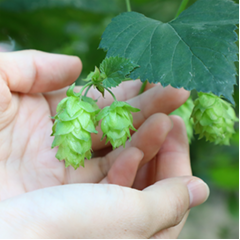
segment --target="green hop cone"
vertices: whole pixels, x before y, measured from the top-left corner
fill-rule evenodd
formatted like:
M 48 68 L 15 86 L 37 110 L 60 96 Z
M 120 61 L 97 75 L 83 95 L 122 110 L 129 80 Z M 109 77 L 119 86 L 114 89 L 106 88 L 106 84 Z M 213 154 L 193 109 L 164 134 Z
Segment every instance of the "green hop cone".
M 114 149 L 122 145 L 125 147 L 126 140 L 129 138 L 131 141 L 130 129 L 136 131 L 136 130 L 133 125 L 133 118 L 131 112 L 136 112 L 141 111 L 138 109 L 133 107 L 127 103 L 125 102 L 114 101 L 111 105 L 106 107 L 101 111 L 97 117 L 98 121 L 102 119 L 101 127 L 103 134 L 102 140 L 105 136 L 107 137 L 106 142 L 106 144 L 109 140 Z
M 188 138 L 190 144 L 193 137 L 193 119 L 191 119 L 191 114 L 194 107 L 194 104 L 191 97 L 189 97 L 187 101 L 181 106 L 169 115 L 175 115 L 180 116 L 183 120 L 185 124 Z
M 206 137 L 207 141 L 213 142 L 216 144 L 229 145 L 229 141 L 231 137 L 234 132 L 234 123 L 238 120 L 234 111 L 230 104 L 217 96 L 213 94 L 209 93 L 199 93 L 199 98 L 194 101 L 195 106 L 193 110 L 192 116 L 194 123 L 194 129 L 197 134 L 201 134 L 199 138 Z
M 95 128 L 98 123 L 96 119 L 96 116 L 100 111 L 96 103 L 93 99 L 86 97 L 82 97 L 81 102 L 79 98 L 72 90 L 74 88 L 70 89 L 67 93 L 67 97 L 62 100 L 58 105 L 56 111 L 57 113 L 54 118 L 55 120 L 52 130 L 52 136 L 55 136 L 54 140 L 52 144 L 52 148 L 57 146 L 59 147 L 56 156 L 57 159 L 61 160 L 65 160 L 65 166 L 67 167 L 70 165 L 77 169 L 80 165 L 84 166 L 84 158 L 91 159 L 91 147 L 92 143 L 91 138 L 91 133 L 97 133 Z

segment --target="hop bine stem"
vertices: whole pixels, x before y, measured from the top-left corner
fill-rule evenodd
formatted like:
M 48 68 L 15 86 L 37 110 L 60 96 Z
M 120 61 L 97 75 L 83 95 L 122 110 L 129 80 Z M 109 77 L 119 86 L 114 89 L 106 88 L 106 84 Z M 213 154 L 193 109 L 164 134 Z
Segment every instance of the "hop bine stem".
M 126 0 L 127 11 L 130 12 L 131 12 L 131 9 L 130 0 Z
M 190 0 L 183 0 L 179 8 L 175 17 L 176 18 L 179 16 L 182 11 L 184 11 L 189 1 Z

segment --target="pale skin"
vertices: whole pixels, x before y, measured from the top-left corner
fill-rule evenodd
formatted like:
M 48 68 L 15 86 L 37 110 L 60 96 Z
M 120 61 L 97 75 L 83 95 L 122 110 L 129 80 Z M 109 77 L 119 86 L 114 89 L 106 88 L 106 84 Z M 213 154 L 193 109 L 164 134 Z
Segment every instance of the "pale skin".
M 93 143 L 94 158 L 85 161 L 85 168 L 81 167 L 75 170 L 71 167 L 65 168 L 64 161 L 59 162 L 55 157 L 57 148 L 51 149 L 51 144 L 54 138 L 50 136 L 53 123 L 50 117 L 54 115 L 56 107 L 59 101 L 64 98 L 68 86 L 75 81 L 81 72 L 82 66 L 80 58 L 34 51 L 21 51 L 12 53 L 0 53 L 0 238 L 177 238 L 186 220 L 189 209 L 202 203 L 207 199 L 209 192 L 207 185 L 200 179 L 192 177 L 190 163 L 188 142 L 183 121 L 179 117 L 167 115 L 187 101 L 189 93 L 183 89 L 175 89 L 171 87 L 151 86 L 141 95 L 137 95 L 141 85 L 141 81 L 132 81 L 124 83 L 112 90 L 119 101 L 126 101 L 134 107 L 141 108 L 140 112 L 134 114 L 134 126 L 139 130 L 132 134 L 132 142 L 127 142 L 125 149 L 121 147 L 112 151 L 110 145 L 105 145 L 105 141 L 101 141 L 101 129 L 97 127 L 98 135 L 92 135 Z M 100 108 L 109 105 L 114 100 L 107 92 L 105 98 L 99 98 L 98 103 Z M 93 88 L 87 95 L 96 99 L 101 95 Z M 74 91 L 80 91 L 79 87 Z

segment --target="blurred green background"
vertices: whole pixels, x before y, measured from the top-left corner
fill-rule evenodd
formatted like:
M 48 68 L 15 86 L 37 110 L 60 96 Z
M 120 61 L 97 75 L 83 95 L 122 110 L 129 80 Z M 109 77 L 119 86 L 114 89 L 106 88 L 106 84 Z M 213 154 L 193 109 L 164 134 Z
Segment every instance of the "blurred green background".
M 76 83 L 81 84 L 81 80 L 101 62 L 106 55 L 103 51 L 97 49 L 103 32 L 105 28 L 113 17 L 126 10 L 125 0 L 0 0 L 0 51 L 8 51 L 26 49 L 35 49 L 49 52 L 66 54 L 79 56 L 83 63 L 83 71 Z M 206 203 L 191 210 L 188 220 L 179 238 L 224 238 L 239 239 L 239 127 L 236 123 L 236 133 L 233 138 L 230 146 L 218 146 L 208 143 L 203 140 L 197 140 L 198 136 L 196 136 L 190 147 L 193 174 L 203 179 L 210 186 L 211 194 L 209 199 Z M 149 17 L 165 22 L 173 19 L 182 0 L 131 0 L 132 10 L 142 13 Z M 239 87 L 235 86 L 234 98 L 236 103 L 235 109 L 238 117 L 239 115 Z M 188 6 L 196 1 L 190 0 Z

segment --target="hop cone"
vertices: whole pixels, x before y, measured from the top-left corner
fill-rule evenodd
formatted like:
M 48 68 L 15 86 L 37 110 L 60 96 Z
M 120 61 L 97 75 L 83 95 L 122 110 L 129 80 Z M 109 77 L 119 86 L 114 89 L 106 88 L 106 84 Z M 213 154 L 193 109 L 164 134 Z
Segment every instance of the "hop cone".
M 193 120 L 190 118 L 191 116 L 192 111 L 194 107 L 194 104 L 190 96 L 187 101 L 180 107 L 170 114 L 171 115 L 176 115 L 180 116 L 183 120 L 185 124 L 188 138 L 190 144 L 193 137 Z
M 122 102 L 114 101 L 111 105 L 111 106 L 106 107 L 101 111 L 97 117 L 97 121 L 102 119 L 101 127 L 103 134 L 102 140 L 106 135 L 107 137 L 106 144 L 109 140 L 112 145 L 114 149 L 122 145 L 125 147 L 125 143 L 128 138 L 131 140 L 130 129 L 135 130 L 136 132 L 136 130 L 133 125 L 133 118 L 131 112 L 136 112 L 140 111 L 139 109 L 135 108 L 128 104 L 124 102 Z
M 52 148 L 58 146 L 59 146 L 56 156 L 57 159 L 61 160 L 65 160 L 65 166 L 67 167 L 71 164 L 76 170 L 80 165 L 84 166 L 84 158 L 91 159 L 91 147 L 92 143 L 91 138 L 91 133 L 98 133 L 95 129 L 96 125 L 97 125 L 96 114 L 98 114 L 100 110 L 94 100 L 83 96 L 81 102 L 77 96 L 71 90 L 67 92 L 68 97 L 64 99 L 58 104 L 56 112 L 57 112 L 56 116 L 54 117 L 55 121 L 52 130 L 53 131 L 52 135 L 55 136 L 54 140 L 52 144 Z
M 194 121 L 194 128 L 196 133 L 200 135 L 199 139 L 205 136 L 207 140 L 216 144 L 229 145 L 229 141 L 231 137 L 234 132 L 234 122 L 238 120 L 233 109 L 230 104 L 213 94 L 209 93 L 199 93 L 199 98 L 195 100 L 194 105 L 195 103 L 194 111 L 193 109 L 192 117 Z

